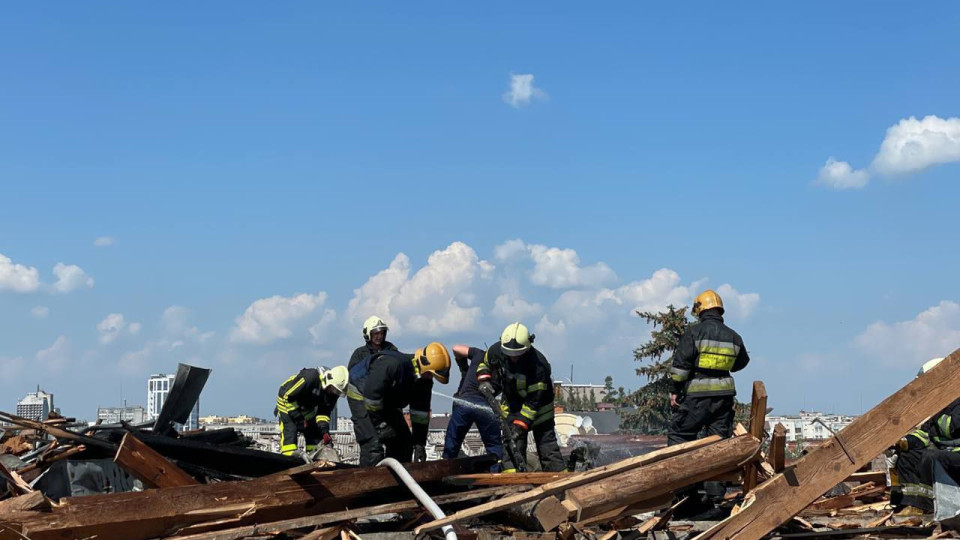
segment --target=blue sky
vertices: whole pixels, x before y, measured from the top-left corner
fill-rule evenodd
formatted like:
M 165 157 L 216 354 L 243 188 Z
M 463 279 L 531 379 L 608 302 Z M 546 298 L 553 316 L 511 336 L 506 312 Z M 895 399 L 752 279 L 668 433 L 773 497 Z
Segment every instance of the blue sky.
M 431 339 L 491 343 L 510 319 L 521 318 L 537 331 L 556 372 L 599 383 L 608 374 L 628 389 L 639 386 L 630 352 L 647 334 L 631 309 L 686 302 L 702 288 L 726 286 L 732 306 L 727 320 L 741 333 L 756 361 L 737 380 L 744 395 L 753 379 L 765 380 L 775 411 L 817 408 L 858 414 L 907 382 L 922 362 L 960 347 L 955 208 L 960 196 L 960 75 L 956 4 L 843 3 L 695 5 L 537 3 L 291 4 L 228 2 L 84 5 L 62 2 L 6 6 L 0 21 L 0 409 L 8 410 L 38 382 L 54 393 L 65 413 L 92 418 L 97 405 L 144 402 L 146 376 L 188 360 L 215 369 L 202 403 L 204 412 L 268 415 L 278 382 L 303 365 L 342 363 L 359 341 L 359 322 L 373 311 L 392 321 L 391 338 L 408 351 Z

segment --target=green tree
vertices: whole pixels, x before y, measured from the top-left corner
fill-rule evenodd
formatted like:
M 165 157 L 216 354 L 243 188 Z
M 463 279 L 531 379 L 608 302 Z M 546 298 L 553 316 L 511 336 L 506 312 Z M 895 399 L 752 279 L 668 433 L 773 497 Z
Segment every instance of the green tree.
M 613 380 L 612 376 L 605 376 L 604 383 L 605 383 L 603 396 L 604 400 L 609 402 L 615 400 Z
M 636 371 L 637 375 L 645 378 L 648 382 L 626 399 L 637 408 L 635 412 L 624 416 L 621 425 L 621 430 L 653 434 L 665 434 L 669 425 L 671 414 L 669 396 L 671 388 L 670 369 L 670 356 L 678 344 L 681 336 L 690 322 L 686 317 L 687 307 L 676 308 L 670 304 L 666 310 L 658 313 L 637 311 L 636 314 L 648 325 L 652 326 L 649 340 L 634 350 L 634 360 L 643 363 Z
M 583 410 L 592 411 L 596 410 L 596 402 L 597 404 L 596 394 L 595 390 L 591 388 L 589 398 L 589 402 L 586 409 Z

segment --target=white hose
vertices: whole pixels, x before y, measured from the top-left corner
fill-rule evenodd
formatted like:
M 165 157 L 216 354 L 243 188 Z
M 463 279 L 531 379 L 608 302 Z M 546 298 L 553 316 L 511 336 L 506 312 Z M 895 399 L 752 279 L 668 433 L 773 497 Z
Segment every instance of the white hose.
M 446 517 L 441 509 L 419 485 L 400 462 L 392 458 L 386 458 L 378 463 L 378 466 L 385 466 L 395 473 L 411 492 L 414 496 L 431 514 L 436 519 L 441 519 Z M 459 540 L 452 525 L 447 525 L 442 527 L 446 540 Z

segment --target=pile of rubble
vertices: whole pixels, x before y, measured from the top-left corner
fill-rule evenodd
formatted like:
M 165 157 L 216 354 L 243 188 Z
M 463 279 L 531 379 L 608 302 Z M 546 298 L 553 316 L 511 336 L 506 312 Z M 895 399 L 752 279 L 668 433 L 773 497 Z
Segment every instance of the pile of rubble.
M 303 464 L 294 459 L 245 447 L 243 439 L 231 430 L 177 433 L 172 427 L 193 404 L 202 370 L 187 367 L 180 393 L 171 392 L 171 412 L 152 425 L 77 426 L 65 417 L 36 422 L 0 412 L 0 418 L 9 423 L 0 440 L 0 540 L 85 538 L 139 540 L 159 538 L 222 540 L 249 538 L 328 539 L 443 535 L 448 538 L 509 537 L 569 540 L 575 538 L 762 538 L 772 534 L 784 538 L 845 537 L 924 537 L 953 535 L 917 518 L 898 520 L 890 509 L 887 473 L 882 460 L 876 460 L 906 432 L 960 396 L 960 350 L 929 375 L 918 378 L 862 416 L 823 445 L 794 462 L 784 460 L 784 432 L 776 429 L 765 445 L 766 394 L 762 383 L 755 382 L 750 425 L 726 440 L 713 437 L 665 448 L 582 472 L 498 474 L 488 473 L 494 458 L 487 456 L 404 465 L 406 472 L 380 467 L 361 468 L 325 462 Z M 723 505 L 730 517 L 718 522 L 692 522 L 673 519 L 675 493 L 704 481 L 725 481 L 729 487 Z M 429 511 L 415 493 L 418 485 L 437 506 Z

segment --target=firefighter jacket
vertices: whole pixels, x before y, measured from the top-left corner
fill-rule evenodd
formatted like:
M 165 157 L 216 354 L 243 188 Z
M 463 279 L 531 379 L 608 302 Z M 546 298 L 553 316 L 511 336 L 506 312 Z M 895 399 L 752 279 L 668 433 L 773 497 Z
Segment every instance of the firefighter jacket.
M 477 382 L 490 382 L 496 393 L 502 393 L 503 398 L 502 403 L 503 411 L 511 423 L 518 419 L 528 428 L 554 420 L 554 391 L 550 365 L 544 355 L 533 347 L 519 357 L 508 357 L 502 351 L 500 343 L 496 343 L 487 350 L 483 360 L 477 368 Z
M 370 358 L 368 370 L 364 381 L 359 381 L 363 388 L 357 387 L 363 397 L 363 401 L 374 428 L 385 422 L 387 410 L 401 410 L 409 405 L 413 440 L 414 445 L 425 445 L 430 422 L 430 406 L 433 383 L 432 379 L 420 379 L 419 374 L 419 365 L 414 355 L 391 351 L 381 351 Z
M 379 351 L 372 349 L 369 343 L 365 343 L 365 344 L 355 349 L 350 358 L 347 367 L 352 368 L 366 357 L 371 356 Z M 395 345 L 388 341 L 384 341 L 382 346 L 381 351 L 396 351 L 398 350 Z
M 294 422 L 301 423 L 315 420 L 322 434 L 329 434 L 330 415 L 336 405 L 337 396 L 324 391 L 320 386 L 320 378 L 319 371 L 315 368 L 304 368 L 297 374 L 292 376 L 283 382 L 279 389 L 276 408 L 278 413 L 283 413 L 289 416 Z
M 932 417 L 920 427 L 907 434 L 908 449 L 928 448 L 932 445 L 938 448 L 954 451 L 960 451 L 960 398 Z
M 743 369 L 749 363 L 749 357 L 740 335 L 724 324 L 722 316 L 712 310 L 707 310 L 702 314 L 699 322 L 690 325 L 686 328 L 672 357 L 671 376 L 673 383 L 673 393 L 680 395 L 684 394 L 695 397 L 730 396 L 737 395 L 734 380 L 730 373 Z

